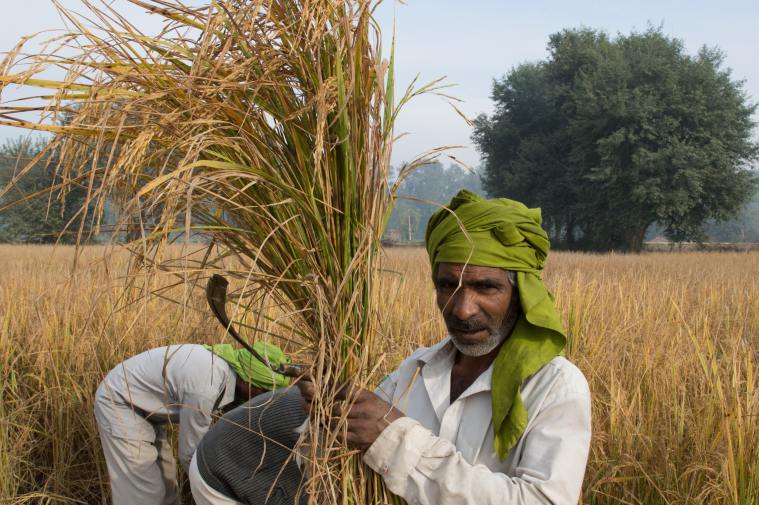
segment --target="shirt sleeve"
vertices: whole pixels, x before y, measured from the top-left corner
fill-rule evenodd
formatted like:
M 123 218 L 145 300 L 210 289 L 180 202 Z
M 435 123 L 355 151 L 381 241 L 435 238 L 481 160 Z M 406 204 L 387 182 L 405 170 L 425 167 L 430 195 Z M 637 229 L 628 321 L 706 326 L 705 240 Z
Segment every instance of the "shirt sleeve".
M 408 417 L 398 419 L 385 429 L 364 455 L 364 462 L 382 476 L 390 491 L 406 500 L 410 505 L 461 504 L 493 505 L 498 504 L 521 505 L 533 504 L 574 505 L 578 502 L 590 445 L 590 393 L 569 395 L 546 402 L 525 434 L 522 454 L 513 477 L 492 470 L 481 464 L 472 464 L 466 461 L 452 442 L 435 435 L 416 421 Z
M 205 394 L 186 394 L 183 400 L 179 416 L 179 425 L 178 450 L 179 460 L 185 471 L 189 470 L 191 459 L 201 439 L 210 428 L 211 424 L 212 413 L 216 399 L 212 394 Z
M 388 403 L 393 403 L 393 399 L 396 387 L 397 387 L 397 377 L 398 373 L 397 371 L 392 374 L 385 376 L 381 383 L 377 387 L 374 392 L 379 398 Z

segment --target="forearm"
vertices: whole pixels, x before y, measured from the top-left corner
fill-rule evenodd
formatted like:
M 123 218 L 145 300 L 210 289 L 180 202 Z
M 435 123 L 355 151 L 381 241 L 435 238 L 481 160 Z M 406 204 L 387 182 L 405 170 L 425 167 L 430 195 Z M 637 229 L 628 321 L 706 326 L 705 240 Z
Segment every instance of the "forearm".
M 565 483 L 560 479 L 524 468 L 516 478 L 493 471 L 483 465 L 473 465 L 466 461 L 461 454 L 450 441 L 436 436 L 413 419 L 403 418 L 392 423 L 365 453 L 364 460 L 368 465 L 382 476 L 389 489 L 410 503 L 425 505 L 432 505 L 441 503 L 491 505 L 499 504 L 520 505 L 534 504 L 571 505 L 577 501 L 573 491 L 565 491 Z
M 183 468 L 187 471 L 192 457 L 198 444 L 209 429 L 211 425 L 211 408 L 203 400 L 193 399 L 192 403 L 188 403 L 184 405 L 180 413 L 179 434 L 178 440 L 179 444 L 178 449 L 179 461 Z

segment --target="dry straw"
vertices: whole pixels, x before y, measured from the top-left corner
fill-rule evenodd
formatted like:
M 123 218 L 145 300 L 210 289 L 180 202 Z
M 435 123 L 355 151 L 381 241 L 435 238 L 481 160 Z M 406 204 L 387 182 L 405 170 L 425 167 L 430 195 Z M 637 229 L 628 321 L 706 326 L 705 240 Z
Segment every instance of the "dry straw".
M 394 121 L 401 107 L 417 94 L 439 90 L 437 81 L 417 89 L 410 87 L 395 101 L 392 58 L 382 59 L 380 30 L 372 16 L 378 2 L 365 0 L 217 0 L 198 9 L 167 0 L 128 0 L 165 20 L 161 33 L 147 36 L 112 7 L 81 0 L 86 14 L 77 14 L 58 5 L 71 30 L 48 41 L 45 50 L 26 59 L 23 40 L 0 65 L 0 91 L 11 83 L 43 89 L 43 96 L 0 106 L 0 123 L 56 134 L 47 152 L 60 155 L 61 190 L 84 184 L 91 198 L 78 217 L 80 239 L 87 223 L 98 226 L 107 207 L 118 209 L 117 229 L 136 241 L 134 266 L 154 265 L 190 269 L 190 263 L 161 263 L 161 249 L 177 235 L 205 234 L 221 247 L 221 259 L 229 255 L 242 267 L 225 272 L 245 282 L 241 300 L 265 296 L 282 308 L 286 315 L 277 322 L 297 335 L 313 362 L 311 373 L 320 394 L 315 412 L 308 463 L 310 497 L 313 503 L 382 503 L 390 500 L 380 484 L 339 441 L 340 428 L 324 429 L 337 384 L 349 378 L 366 387 L 379 360 L 376 353 L 372 286 L 378 267 L 378 244 L 395 190 L 388 184 Z M 44 78 L 51 68 L 63 69 L 66 78 L 57 81 Z M 39 121 L 28 119 L 31 112 L 41 112 Z

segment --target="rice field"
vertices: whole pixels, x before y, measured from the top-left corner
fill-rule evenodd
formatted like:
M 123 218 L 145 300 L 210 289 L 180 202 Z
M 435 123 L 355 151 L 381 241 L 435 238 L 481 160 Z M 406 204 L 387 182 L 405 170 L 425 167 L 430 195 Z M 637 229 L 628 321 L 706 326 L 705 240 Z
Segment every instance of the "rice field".
M 556 252 L 549 259 L 544 278 L 554 293 L 569 334 L 568 355 L 588 377 L 593 395 L 593 439 L 582 499 L 585 504 L 759 504 L 759 391 L 756 374 L 759 367 L 759 253 L 653 253 L 642 255 L 596 255 Z M 0 504 L 107 504 L 107 484 L 92 412 L 92 396 L 101 378 L 116 362 L 148 348 L 174 342 L 209 342 L 221 339 L 222 332 L 205 306 L 201 284 L 193 290 L 183 284 L 129 305 L 121 295 L 126 262 L 123 255 L 107 256 L 99 246 L 86 250 L 75 273 L 71 274 L 73 249 L 64 247 L 0 246 L 0 458 Z M 378 376 L 391 369 L 415 347 L 432 343 L 445 333 L 434 303 L 426 256 L 421 249 L 386 250 L 376 294 L 381 316 L 376 325 L 384 358 Z M 164 284 L 177 282 L 177 277 L 166 278 Z M 165 298 L 187 300 L 182 305 Z

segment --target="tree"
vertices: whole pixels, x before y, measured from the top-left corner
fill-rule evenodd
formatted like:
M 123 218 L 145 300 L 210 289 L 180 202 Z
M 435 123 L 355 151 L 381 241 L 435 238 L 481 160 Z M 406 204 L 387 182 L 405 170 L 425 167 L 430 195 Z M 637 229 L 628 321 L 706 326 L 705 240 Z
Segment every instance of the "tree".
M 751 136 L 754 125 L 751 117 L 757 106 L 749 104 L 741 82 L 732 79 L 729 70 L 722 69 L 723 57 L 718 49 L 702 48 L 695 56 L 687 55 L 680 40 L 665 36 L 659 28 L 610 39 L 605 33 L 586 29 L 564 31 L 550 36 L 548 60 L 520 65 L 493 84 L 494 114 L 477 118 L 473 139 L 484 158 L 483 186 L 491 196 L 508 196 L 542 208 L 545 226 L 558 246 L 599 250 L 640 250 L 647 227 L 657 222 L 673 240 L 700 240 L 703 236 L 702 225 L 709 219 L 724 220 L 737 214 L 755 191 L 751 165 L 759 152 Z
M 52 158 L 44 158 L 32 168 L 30 172 L 0 198 L 0 235 L 0 242 L 25 243 L 53 243 L 59 240 L 64 243 L 71 243 L 75 242 L 78 229 L 77 214 L 86 201 L 87 191 L 85 187 L 73 187 L 64 197 L 56 192 L 47 191 L 58 182 L 56 174 L 56 158 L 53 154 Z M 0 148 L 0 189 L 4 189 L 11 181 L 16 173 L 45 148 L 44 141 L 31 141 L 17 140 L 8 142 Z M 36 197 L 28 198 L 36 193 L 40 193 Z M 74 217 L 73 224 L 69 224 Z

